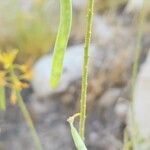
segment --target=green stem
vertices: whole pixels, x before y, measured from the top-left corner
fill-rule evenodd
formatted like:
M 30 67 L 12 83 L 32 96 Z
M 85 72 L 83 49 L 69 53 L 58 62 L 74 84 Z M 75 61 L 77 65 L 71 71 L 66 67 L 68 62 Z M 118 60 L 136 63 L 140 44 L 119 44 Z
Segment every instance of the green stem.
M 0 87 L 0 110 L 5 111 L 6 109 L 6 104 L 5 91 L 5 87 L 1 86 Z
M 18 104 L 20 109 L 22 112 L 27 124 L 28 124 L 29 127 L 32 135 L 32 137 L 34 140 L 35 144 L 37 148 L 37 150 L 42 150 L 43 149 L 38 135 L 37 134 L 37 133 L 32 120 L 30 115 L 24 102 L 21 95 L 20 96 L 20 91 L 19 90 L 17 91 L 16 92 L 18 100 Z
M 27 108 L 24 102 L 20 93 L 21 93 L 21 91 L 16 89 L 16 93 L 18 100 L 18 105 L 21 111 L 22 112 L 27 124 L 30 129 L 31 134 L 36 146 L 36 148 L 37 150 L 41 150 L 43 149 L 38 135 L 35 128 L 32 120 L 28 110 L 27 109 Z M 11 76 L 13 81 L 16 82 L 18 79 L 14 72 L 13 67 L 11 67 L 10 70 Z
M 132 89 L 131 94 L 133 100 L 133 96 L 135 84 L 137 76 L 139 64 L 139 62 L 141 51 L 141 42 L 143 34 L 143 28 L 144 30 L 143 26 L 146 18 L 146 12 L 144 8 L 145 8 L 144 5 L 140 13 L 139 18 L 139 23 L 138 30 L 139 30 L 137 34 L 137 38 L 135 50 L 135 55 L 133 67 L 132 74 Z
M 82 89 L 81 93 L 80 108 L 80 126 L 79 130 L 81 138 L 84 140 L 85 125 L 86 115 L 86 103 L 87 93 L 88 77 L 88 69 L 89 53 L 89 49 L 91 37 L 92 23 L 93 14 L 94 4 L 94 0 L 88 0 L 88 4 L 87 17 L 87 23 L 85 39 L 84 54 L 83 72 L 82 75 Z
M 141 46 L 141 42 L 143 34 L 144 25 L 147 14 L 145 10 L 145 0 L 143 6 L 143 7 L 141 11 L 139 17 L 139 21 L 138 19 L 139 23 L 138 30 L 139 30 L 137 34 L 137 38 L 135 50 L 135 55 L 133 67 L 132 74 L 132 84 L 131 97 L 132 101 L 131 106 L 131 117 L 133 125 L 133 126 L 132 132 L 133 136 L 131 140 L 133 148 L 134 147 L 142 140 L 141 133 L 140 133 L 137 121 L 135 117 L 134 106 L 135 104 L 134 93 L 136 81 L 139 67 L 139 63 L 141 52 L 142 47 Z

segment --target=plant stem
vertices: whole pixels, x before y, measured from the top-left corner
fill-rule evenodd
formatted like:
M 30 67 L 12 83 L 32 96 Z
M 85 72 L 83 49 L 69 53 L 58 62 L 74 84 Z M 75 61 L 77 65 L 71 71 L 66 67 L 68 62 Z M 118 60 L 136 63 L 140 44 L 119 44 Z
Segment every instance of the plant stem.
M 6 109 L 6 104 L 5 91 L 5 87 L 1 86 L 0 87 L 0 110 L 5 111 Z
M 143 6 L 144 5 L 140 13 L 139 18 L 138 22 L 139 21 L 138 31 L 139 30 L 137 34 L 137 38 L 135 50 L 135 55 L 133 67 L 132 74 L 132 89 L 131 94 L 133 100 L 133 96 L 135 85 L 136 80 L 138 71 L 139 63 L 140 56 L 141 52 L 141 42 L 143 34 L 143 28 L 144 30 L 143 26 L 146 18 L 146 14 L 145 7 L 144 8 L 145 4 L 145 0 L 144 2 Z
M 131 137 L 132 146 L 135 148 L 138 143 L 143 139 L 139 130 L 139 127 L 137 121 L 135 117 L 134 107 L 135 103 L 134 94 L 136 82 L 139 66 L 139 64 L 141 52 L 142 47 L 141 46 L 141 42 L 143 34 L 144 25 L 147 14 L 145 7 L 146 5 L 144 0 L 144 2 L 143 7 L 140 12 L 138 20 L 139 24 L 138 29 L 139 30 L 137 34 L 137 38 L 135 50 L 135 55 L 133 67 L 132 74 L 132 82 L 131 87 L 132 85 L 131 96 L 132 101 L 131 104 L 131 120 L 133 125 L 132 130 L 132 139 Z
M 36 147 L 37 150 L 43 150 L 40 140 L 35 128 L 32 120 L 28 110 L 27 109 L 27 108 L 24 102 L 20 93 L 21 93 L 21 90 L 15 89 L 16 91 L 16 95 L 18 99 L 18 105 L 25 119 L 27 124 L 30 129 L 31 133 L 31 135 L 35 143 Z M 10 70 L 11 76 L 14 81 L 14 82 L 18 80 L 18 79 L 14 72 L 13 67 L 11 67 Z
M 89 49 L 91 38 L 92 22 L 93 14 L 94 4 L 94 0 L 88 0 L 88 4 L 87 17 L 87 23 L 85 39 L 84 52 L 84 60 L 83 65 L 82 82 L 82 87 L 80 103 L 80 123 L 79 130 L 81 138 L 84 140 L 85 125 L 86 113 L 86 103 L 87 93 L 88 77 L 88 69 L 89 53 Z
M 16 91 L 16 92 L 18 100 L 18 104 L 20 109 L 22 112 L 27 124 L 28 124 L 29 127 L 33 138 L 36 146 L 37 148 L 37 150 L 42 150 L 42 146 L 40 140 L 38 136 L 32 120 L 30 115 L 23 100 L 19 90 Z

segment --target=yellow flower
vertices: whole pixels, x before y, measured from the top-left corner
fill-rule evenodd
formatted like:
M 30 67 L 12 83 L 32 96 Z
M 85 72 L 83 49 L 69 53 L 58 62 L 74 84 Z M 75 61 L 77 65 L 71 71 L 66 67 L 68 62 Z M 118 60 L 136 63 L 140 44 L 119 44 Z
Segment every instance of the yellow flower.
M 29 65 L 27 64 L 22 64 L 24 65 L 20 65 L 19 68 L 22 72 L 27 72 L 25 71 L 29 70 Z
M 18 52 L 18 50 L 14 49 L 8 52 L 0 52 L 0 61 L 4 66 L 7 70 L 13 63 L 15 59 Z
M 13 86 L 12 88 L 14 89 L 21 90 L 22 88 L 22 84 L 21 86 L 22 83 L 18 80 L 14 80 L 12 87 Z
M 11 104 L 15 105 L 17 101 L 16 91 L 14 90 L 13 89 L 11 93 L 10 100 Z
M 22 79 L 31 80 L 32 78 L 32 71 L 29 66 L 28 64 L 23 64 L 25 65 L 22 65 L 19 67 L 20 69 L 23 73 L 22 77 L 24 78 Z
M 27 80 L 31 80 L 32 78 L 32 71 L 27 71 L 29 72 L 24 73 L 23 78 Z
M 17 79 L 14 83 L 13 81 L 12 88 L 17 90 L 21 90 L 25 88 L 28 88 L 29 86 L 29 84 L 24 82 L 22 82 L 18 80 Z
M 28 83 L 22 82 L 21 87 L 22 89 L 29 88 L 29 84 Z

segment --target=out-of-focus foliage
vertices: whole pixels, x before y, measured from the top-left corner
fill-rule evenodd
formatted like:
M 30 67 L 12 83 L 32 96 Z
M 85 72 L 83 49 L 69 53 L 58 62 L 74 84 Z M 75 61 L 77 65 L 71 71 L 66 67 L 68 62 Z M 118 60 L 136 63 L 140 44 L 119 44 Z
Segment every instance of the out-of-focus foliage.
M 30 129 L 31 130 L 31 134 L 37 148 L 35 149 L 40 150 L 42 150 L 42 146 L 39 138 L 36 131 L 32 120 L 24 102 L 20 93 L 24 88 L 28 88 L 30 86 L 24 81 L 26 81 L 32 78 L 32 73 L 29 66 L 27 64 L 19 65 L 15 63 L 15 60 L 17 56 L 19 50 L 13 49 L 6 52 L 0 51 L 0 74 L 0 110 L 5 110 L 6 108 L 5 89 L 5 87 L 7 87 L 12 90 L 11 91 L 10 96 L 10 100 L 11 104 L 16 104 L 17 102 L 19 106 Z M 6 95 L 7 97 L 7 92 Z
M 0 12 L 1 10 L 0 17 L 0 47 L 4 49 L 8 49 L 13 47 L 17 48 L 21 51 L 19 54 L 24 57 L 20 57 L 20 58 L 25 60 L 25 58 L 30 57 L 35 58 L 43 53 L 48 52 L 48 51 L 52 45 L 54 40 L 54 35 L 55 31 L 50 27 L 55 24 L 52 22 L 52 14 L 50 11 L 50 6 L 53 4 L 47 0 L 1 0 L 0 3 Z
M 28 80 L 30 80 L 32 77 L 32 73 L 29 67 L 29 65 L 25 64 L 21 65 L 15 64 L 15 60 L 18 52 L 18 50 L 11 50 L 7 52 L 0 52 L 0 64 L 1 68 L 0 73 L 0 92 L 1 96 L 0 103 L 0 109 L 5 109 L 5 92 L 4 88 L 6 87 L 10 88 L 12 92 L 11 93 L 10 99 L 12 104 L 15 104 L 17 99 L 16 94 L 16 90 L 22 90 L 24 88 L 28 88 L 28 84 L 25 82 L 23 81 Z
M 42 54 L 49 52 L 50 48 L 52 48 L 53 45 L 55 40 L 56 34 L 58 28 L 59 10 L 59 3 L 54 0 L 4 0 L 0 0 L 0 35 L 0 48 L 5 49 L 17 48 L 20 50 L 19 55 L 22 56 L 17 58 L 21 58 L 21 62 L 29 58 L 35 59 Z M 119 6 L 120 5 L 125 4 L 127 0 L 95 0 L 96 4 L 95 10 L 98 11 L 103 11 L 111 9 Z
M 125 5 L 126 3 L 127 5 L 128 0 L 95 0 L 96 6 L 95 4 L 95 9 L 102 12 L 106 10 L 114 10 L 120 7 L 121 6 Z

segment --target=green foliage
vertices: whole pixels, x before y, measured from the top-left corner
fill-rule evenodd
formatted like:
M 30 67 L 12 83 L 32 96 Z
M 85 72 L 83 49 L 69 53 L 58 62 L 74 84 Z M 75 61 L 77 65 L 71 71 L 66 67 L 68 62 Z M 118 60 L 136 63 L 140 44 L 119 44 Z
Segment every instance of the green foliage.
M 6 105 L 5 94 L 5 88 L 4 87 L 0 87 L 0 110 L 5 110 L 6 109 Z
M 49 13 L 51 12 L 49 8 L 51 7 L 49 3 L 50 3 L 49 0 L 42 0 L 26 1 L 23 5 L 21 0 L 1 0 L 0 3 L 0 11 L 1 9 L 0 18 L 0 22 L 1 20 L 0 27 L 0 47 L 3 49 L 7 49 L 15 47 L 19 49 L 20 51 L 18 59 L 21 63 L 25 61 L 30 58 L 34 60 L 42 54 L 47 53 L 48 51 L 52 46 L 54 42 L 54 37 L 55 31 L 51 29 L 53 28 L 53 24 L 51 23 L 53 20 Z
M 34 125 L 31 118 L 29 113 L 23 100 L 20 93 L 23 88 L 27 88 L 29 86 L 24 82 L 21 80 L 27 80 L 29 76 L 28 75 L 30 74 L 27 66 L 25 65 L 19 65 L 14 63 L 15 60 L 18 52 L 18 50 L 11 50 L 8 52 L 0 52 L 0 63 L 1 67 L 0 78 L 0 109 L 5 110 L 6 105 L 5 98 L 5 91 L 4 86 L 5 86 L 11 89 L 11 93 L 10 100 L 11 104 L 16 104 L 17 102 L 19 106 L 31 131 L 31 134 L 35 143 L 36 147 L 37 150 L 42 150 L 42 147 L 38 136 L 34 127 Z M 17 73 L 17 72 L 20 72 L 18 76 Z
M 48 49 L 52 46 L 54 40 L 54 36 L 50 26 L 50 20 L 48 20 L 49 14 L 46 16 L 45 14 L 45 7 L 49 0 L 44 1 L 40 0 L 35 1 L 36 3 L 31 5 L 31 10 L 25 12 L 20 6 L 19 0 L 13 0 L 8 3 L 4 0 L 0 2 L 0 8 L 3 13 L 0 17 L 5 19 L 1 19 L 2 28 L 5 34 L 0 37 L 0 45 L 6 49 L 14 46 L 21 49 L 20 57 L 25 59 L 29 56 L 35 58 L 43 53 L 46 53 Z M 31 131 L 31 134 L 34 140 L 37 150 L 42 150 L 42 146 L 31 118 L 29 113 L 23 100 L 20 93 L 25 84 L 20 82 L 20 77 L 17 76 L 15 70 L 17 66 L 18 71 L 20 71 L 22 67 L 15 64 L 11 60 L 15 60 L 15 55 L 10 54 L 2 55 L 0 57 L 0 63 L 4 64 L 3 71 L 0 72 L 0 110 L 6 110 L 5 90 L 4 86 L 11 88 L 12 92 L 11 97 L 11 104 L 19 103 L 18 104 Z M 82 79 L 82 87 L 80 105 L 80 114 L 76 114 L 68 119 L 70 125 L 72 137 L 74 141 L 75 145 L 78 150 L 87 150 L 87 149 L 84 143 L 86 112 L 87 87 L 88 83 L 88 65 L 89 49 L 91 37 L 92 20 L 93 14 L 94 0 L 88 0 L 87 19 L 87 23 L 85 39 L 84 56 L 83 68 Z M 68 40 L 70 33 L 72 21 L 72 4 L 71 0 L 60 0 L 61 7 L 60 18 L 60 22 L 57 36 L 54 49 L 53 62 L 52 64 L 51 85 L 54 88 L 58 86 L 63 69 L 63 63 L 65 52 L 67 46 Z M 133 96 L 134 88 L 137 75 L 141 50 L 141 41 L 143 33 L 143 26 L 146 15 L 144 6 L 139 17 L 139 31 L 137 35 L 137 44 L 135 50 L 135 56 L 132 75 L 132 91 L 131 95 Z M 134 112 L 132 109 L 133 125 L 134 123 L 133 137 L 129 138 L 126 132 L 125 135 L 125 143 L 124 150 L 130 150 L 134 147 L 143 142 L 136 123 L 134 116 Z M 116 9 L 119 4 L 119 6 L 125 4 L 128 0 L 105 0 L 107 1 L 100 0 L 102 5 L 97 5 L 95 9 L 103 11 L 107 9 Z M 74 118 L 80 115 L 79 133 L 73 124 L 74 122 Z M 5 80 L 5 75 L 9 81 Z M 10 6 L 11 11 L 8 10 Z M 98 4 L 101 3 L 97 0 Z M 4 69 L 7 73 L 6 76 Z M 134 104 L 132 102 L 132 107 Z M 21 78 L 24 77 L 24 74 Z
M 70 33 L 72 21 L 72 7 L 71 0 L 60 0 L 61 7 L 60 18 L 60 23 L 56 40 L 54 50 L 52 66 L 51 79 L 50 78 L 51 86 L 54 88 L 58 86 L 62 72 L 63 68 L 63 62 L 64 58 L 65 50 L 67 46 L 68 40 Z
M 138 72 L 139 64 L 139 63 L 141 52 L 142 46 L 141 48 L 141 43 L 143 35 L 144 25 L 147 14 L 147 12 L 145 8 L 146 7 L 146 3 L 145 2 L 147 1 L 144 1 L 143 8 L 142 8 L 138 17 L 138 29 L 136 45 L 135 50 L 135 55 L 133 67 L 132 74 L 132 91 L 131 95 L 133 96 L 135 84 Z M 132 98 L 133 100 L 133 97 Z
M 37 150 L 42 150 L 43 149 L 39 138 L 38 136 L 32 120 L 29 113 L 23 100 L 20 94 L 22 92 L 18 90 L 16 90 L 17 97 L 18 101 L 18 104 L 20 109 L 23 114 L 27 124 L 28 124 L 29 127 L 31 132 L 32 138 L 34 139 L 35 145 Z
M 73 124 L 74 122 L 75 117 L 79 116 L 81 114 L 75 114 L 75 115 L 69 118 L 68 121 L 70 125 L 72 137 L 74 141 L 75 145 L 77 149 L 78 150 L 87 150 L 87 149 L 83 141 L 78 132 L 74 126 Z
M 145 0 L 142 8 L 139 14 L 138 19 L 138 29 L 136 43 L 135 49 L 135 53 L 134 62 L 132 70 L 132 82 L 131 87 L 132 85 L 131 96 L 132 101 L 131 104 L 131 114 L 130 114 L 132 127 L 131 129 L 131 133 L 130 146 L 134 149 L 136 149 L 137 146 L 142 143 L 144 139 L 143 138 L 141 132 L 140 134 L 139 126 L 137 122 L 134 108 L 135 102 L 134 96 L 134 92 L 136 84 L 137 76 L 139 67 L 140 57 L 142 49 L 141 43 L 143 35 L 144 28 L 144 24 L 147 16 L 147 12 L 145 8 L 146 8 L 146 0 Z
M 71 27 L 72 19 L 72 7 L 71 0 L 60 0 L 61 7 L 60 18 L 60 23 L 58 31 L 57 38 L 55 44 L 53 59 L 52 66 L 51 79 L 50 77 L 51 86 L 54 88 L 58 86 L 62 72 L 63 68 L 63 62 L 64 58 L 65 50 L 67 46 L 69 36 Z M 89 0 L 88 2 L 87 19 L 87 23 L 85 39 L 84 56 L 83 70 L 82 81 L 82 89 L 80 105 L 80 136 L 78 133 L 76 129 L 74 128 L 73 123 L 74 117 L 72 117 L 69 119 L 68 120 L 70 124 L 72 136 L 76 146 L 78 150 L 86 150 L 86 148 L 82 140 L 84 140 L 85 121 L 86 115 L 86 102 L 88 75 L 88 59 L 90 42 L 91 38 L 92 22 L 93 12 L 94 4 L 94 0 Z

